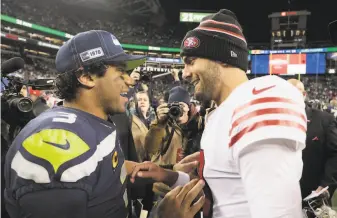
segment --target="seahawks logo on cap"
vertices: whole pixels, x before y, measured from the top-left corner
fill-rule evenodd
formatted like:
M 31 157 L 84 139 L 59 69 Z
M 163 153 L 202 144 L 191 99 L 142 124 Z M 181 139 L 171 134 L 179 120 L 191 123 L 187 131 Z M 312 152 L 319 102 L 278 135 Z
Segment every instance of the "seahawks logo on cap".
M 114 45 L 121 46 L 121 45 L 117 38 L 116 38 L 112 35 L 111 34 L 112 41 Z
M 185 48 L 195 48 L 199 47 L 200 43 L 200 40 L 198 38 L 194 37 L 190 37 L 186 38 L 183 44 Z

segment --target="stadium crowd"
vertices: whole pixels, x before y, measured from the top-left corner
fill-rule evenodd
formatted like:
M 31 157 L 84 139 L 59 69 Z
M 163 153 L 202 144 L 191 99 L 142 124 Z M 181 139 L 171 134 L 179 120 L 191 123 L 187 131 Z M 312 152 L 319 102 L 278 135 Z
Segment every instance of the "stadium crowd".
M 56 1 L 44 1 L 32 0 L 28 1 L 12 0 L 4 0 L 1 2 L 2 6 L 2 13 L 20 19 L 36 24 L 45 26 L 71 34 L 75 34 L 90 29 L 101 29 L 116 33 L 116 36 L 121 39 L 121 42 L 133 44 L 150 45 L 169 47 L 179 47 L 183 36 L 183 33 L 176 31 L 174 26 L 159 27 L 141 20 L 130 22 L 130 19 L 120 19 L 120 17 L 98 11 L 90 10 L 86 8 L 81 8 L 81 9 L 64 6 Z M 118 22 L 114 22 L 114 18 L 118 20 Z M 73 16 L 66 16 L 70 14 Z
M 311 75 L 309 76 L 305 75 L 301 75 L 301 79 L 305 86 L 306 87 L 307 95 L 306 101 L 314 104 L 316 109 L 317 108 L 330 111 L 331 108 L 337 108 L 337 105 L 334 103 L 337 95 L 337 76 L 333 75 Z M 51 60 L 45 61 L 35 57 L 26 57 L 26 63 L 25 68 L 17 72 L 16 71 L 16 76 L 23 78 L 30 79 L 44 79 L 50 78 L 54 79 L 57 75 L 54 62 Z M 165 96 L 165 92 L 171 88 L 174 81 L 174 73 L 171 74 L 173 75 L 169 75 L 152 80 L 150 84 L 149 76 L 144 77 L 147 78 L 142 82 L 151 88 L 151 93 L 153 98 L 152 102 L 156 102 Z M 180 83 L 185 89 L 187 89 L 192 97 L 194 93 L 194 89 L 192 85 L 182 79 L 181 76 L 182 71 L 178 70 Z M 1 59 L 5 61 L 16 55 L 10 54 L 1 54 Z M 251 79 L 257 76 L 252 74 L 247 76 Z M 145 74 L 149 75 L 149 72 L 144 72 L 140 72 L 141 74 Z M 150 72 L 151 74 L 155 75 L 157 72 Z

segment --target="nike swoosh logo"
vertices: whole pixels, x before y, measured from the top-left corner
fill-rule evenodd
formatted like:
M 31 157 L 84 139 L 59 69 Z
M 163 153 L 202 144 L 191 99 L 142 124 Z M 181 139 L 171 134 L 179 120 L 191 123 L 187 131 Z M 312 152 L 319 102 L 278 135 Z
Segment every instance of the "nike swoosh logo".
M 254 89 L 252 91 L 253 95 L 256 95 L 268 90 L 276 86 L 275 85 L 267 87 L 257 90 L 255 86 Z
M 68 150 L 70 148 L 70 144 L 68 140 L 67 139 L 65 144 L 61 144 L 45 141 L 43 141 L 43 142 L 56 147 L 64 150 Z

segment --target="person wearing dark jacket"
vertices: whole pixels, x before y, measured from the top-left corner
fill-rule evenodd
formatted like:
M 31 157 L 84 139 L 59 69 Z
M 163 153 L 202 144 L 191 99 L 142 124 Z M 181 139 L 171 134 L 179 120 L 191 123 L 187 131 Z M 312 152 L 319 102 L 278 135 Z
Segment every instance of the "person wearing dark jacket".
M 5 183 L 5 196 L 6 208 L 11 218 L 28 217 L 35 218 L 39 217 L 58 218 L 62 217 L 83 218 L 98 217 L 102 218 L 129 217 L 127 191 L 128 177 L 138 163 L 126 160 L 122 148 L 120 134 L 115 124 L 108 121 L 109 114 L 125 113 L 126 93 L 131 83 L 129 77 L 126 72 L 145 62 L 145 57 L 127 55 L 123 50 L 117 38 L 110 33 L 102 30 L 94 30 L 80 33 L 65 43 L 58 51 L 55 61 L 56 68 L 59 73 L 55 81 L 56 95 L 65 101 L 63 107 L 56 107 L 41 114 L 25 126 L 13 142 L 6 156 L 4 169 Z M 173 185 L 178 175 L 170 171 L 164 171 L 171 174 L 167 180 L 168 185 Z
M 300 183 L 302 195 L 303 199 L 314 191 L 318 191 L 327 186 L 329 186 L 329 193 L 331 197 L 336 189 L 337 181 L 337 123 L 334 117 L 329 113 L 308 107 L 306 107 L 307 122 L 307 129 L 306 148 L 302 151 L 303 166 L 302 177 Z M 292 79 L 287 81 L 289 81 L 303 93 L 304 97 L 306 96 L 303 83 L 294 79 Z

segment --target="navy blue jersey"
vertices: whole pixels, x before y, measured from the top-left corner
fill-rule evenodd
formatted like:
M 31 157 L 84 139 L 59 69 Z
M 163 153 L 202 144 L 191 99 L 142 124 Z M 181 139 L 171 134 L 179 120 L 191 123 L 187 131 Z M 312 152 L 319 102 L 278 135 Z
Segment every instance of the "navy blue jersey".
M 6 185 L 5 197 L 8 211 L 13 218 L 27 216 L 21 207 L 20 198 L 35 192 L 53 190 L 51 189 L 80 190 L 86 192 L 86 218 L 113 218 L 111 217 L 123 218 L 127 217 L 127 213 L 126 170 L 124 163 L 124 156 L 116 132 L 116 128 L 114 124 L 82 111 L 70 108 L 56 107 L 42 114 L 27 124 L 13 142 L 6 157 L 5 169 Z

